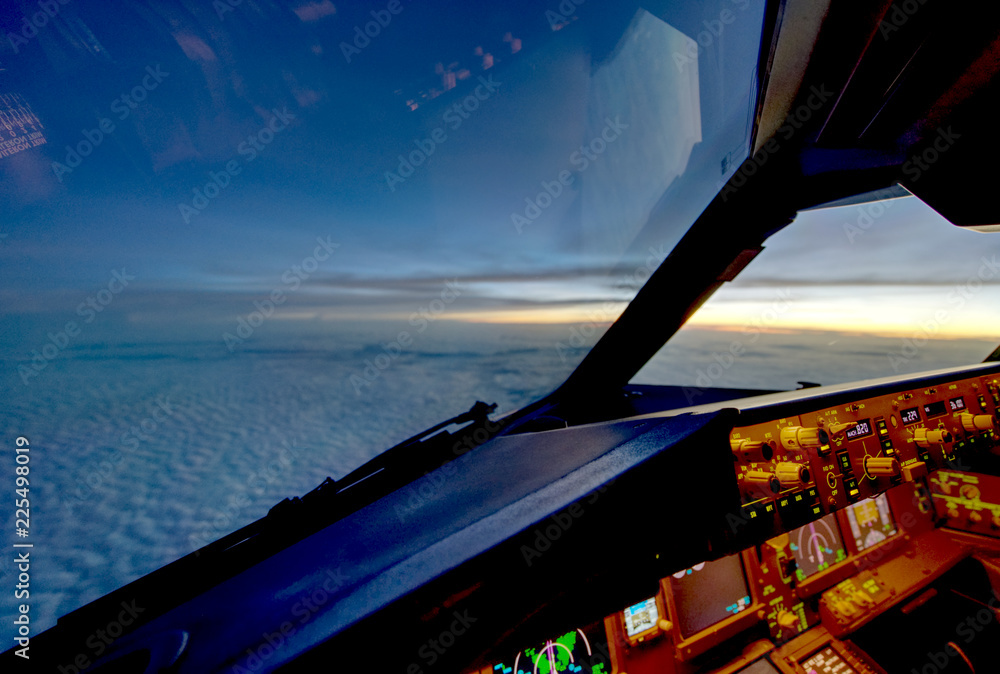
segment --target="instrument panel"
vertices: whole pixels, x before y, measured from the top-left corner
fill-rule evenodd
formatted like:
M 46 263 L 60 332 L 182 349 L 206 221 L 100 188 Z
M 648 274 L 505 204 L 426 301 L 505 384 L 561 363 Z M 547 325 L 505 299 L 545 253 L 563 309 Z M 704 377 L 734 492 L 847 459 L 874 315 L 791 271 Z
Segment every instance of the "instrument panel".
M 997 410 L 1000 405 L 997 377 L 991 374 L 963 378 L 826 406 L 740 426 L 733 430 L 730 440 L 735 462 L 734 466 L 743 504 L 743 518 L 748 521 L 767 521 L 770 529 L 789 531 L 808 521 L 884 492 L 895 485 L 921 478 L 938 469 L 963 468 L 966 455 L 994 444 L 997 434 Z
M 878 662 L 850 639 L 879 617 L 910 608 L 913 599 L 957 564 L 984 549 L 1000 556 L 1000 478 L 969 472 L 977 458 L 993 456 L 999 444 L 1000 371 L 994 366 L 870 386 L 863 390 L 805 391 L 734 402 L 742 405 L 728 438 L 739 505 L 726 516 L 733 542 L 745 541 L 745 549 L 680 570 L 660 580 L 656 595 L 636 598 L 599 624 L 581 627 L 589 649 L 580 650 L 585 641 L 570 632 L 463 674 L 548 674 L 552 672 L 723 674 L 884 674 L 894 666 Z

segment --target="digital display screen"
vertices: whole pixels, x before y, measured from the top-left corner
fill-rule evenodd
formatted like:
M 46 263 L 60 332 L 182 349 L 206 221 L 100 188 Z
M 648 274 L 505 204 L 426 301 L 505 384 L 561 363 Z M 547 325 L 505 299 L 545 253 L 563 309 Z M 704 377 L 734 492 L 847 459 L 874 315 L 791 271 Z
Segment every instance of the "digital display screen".
M 751 601 L 741 561 L 738 554 L 707 562 L 674 574 L 668 579 L 676 611 L 676 621 L 684 638 L 688 637 L 730 616 L 746 610 L 750 606 Z
M 929 418 L 946 414 L 947 412 L 944 401 L 938 401 L 924 405 L 924 412 L 926 417 Z
M 841 656 L 832 647 L 828 647 L 800 663 L 807 674 L 857 674 L 857 671 L 843 660 Z
M 574 630 L 522 650 L 502 659 L 492 659 L 491 672 L 510 674 L 555 674 L 559 672 L 571 672 L 579 674 L 611 674 L 612 668 L 607 640 L 603 621 L 580 629 Z M 478 674 L 481 670 L 477 668 L 464 674 Z
M 949 404 L 951 411 L 957 411 L 966 409 L 963 396 L 958 396 L 960 397 L 953 398 L 949 400 Z
M 845 435 L 848 440 L 852 440 L 870 435 L 873 433 L 870 419 L 863 419 L 865 420 L 858 421 L 855 426 L 847 430 Z
M 653 629 L 658 623 L 660 617 L 655 597 L 654 597 L 627 608 L 624 611 L 624 619 L 627 635 L 633 637 L 639 634 Z
M 903 424 L 907 425 L 918 422 L 921 420 L 918 408 L 909 408 L 900 412 L 900 417 Z
M 847 515 L 853 537 L 858 550 L 863 551 L 885 540 L 898 532 L 885 493 L 878 496 L 850 505 L 847 510 Z
M 792 532 L 790 536 L 790 544 L 793 555 L 797 563 L 796 576 L 800 581 L 808 577 L 846 559 L 847 553 L 835 516 L 831 513 Z

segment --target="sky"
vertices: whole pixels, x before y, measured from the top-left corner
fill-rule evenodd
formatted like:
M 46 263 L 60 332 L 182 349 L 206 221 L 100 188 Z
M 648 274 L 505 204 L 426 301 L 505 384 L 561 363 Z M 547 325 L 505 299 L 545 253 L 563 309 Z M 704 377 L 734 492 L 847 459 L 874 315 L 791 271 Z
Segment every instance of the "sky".
M 221 336 L 272 301 L 271 321 L 334 330 L 358 321 L 420 322 L 419 316 L 478 324 L 609 324 L 745 156 L 755 84 L 744 64 L 756 59 L 763 3 L 707 2 L 702 9 L 662 3 L 660 18 L 629 3 L 588 4 L 562 16 L 544 1 L 449 7 L 446 21 L 434 3 L 362 4 L 263 1 L 255 3 L 139 2 L 120 9 L 82 0 L 61 5 L 56 17 L 40 20 L 25 1 L 0 15 L 0 93 L 13 144 L 0 147 L 0 322 L 30 343 L 73 320 L 103 322 L 124 339 L 153 331 Z M 997 299 L 993 266 L 984 289 L 962 290 L 997 246 L 991 237 L 956 230 L 912 198 L 873 214 L 872 205 L 811 212 L 770 241 L 761 257 L 696 316 L 692 325 L 717 330 L 738 330 L 786 291 L 795 301 L 769 328 L 902 335 L 944 310 L 937 336 L 993 338 L 1000 332 L 988 309 Z M 724 8 L 735 14 L 723 33 L 700 45 L 693 37 Z M 131 279 L 115 293 L 117 273 Z

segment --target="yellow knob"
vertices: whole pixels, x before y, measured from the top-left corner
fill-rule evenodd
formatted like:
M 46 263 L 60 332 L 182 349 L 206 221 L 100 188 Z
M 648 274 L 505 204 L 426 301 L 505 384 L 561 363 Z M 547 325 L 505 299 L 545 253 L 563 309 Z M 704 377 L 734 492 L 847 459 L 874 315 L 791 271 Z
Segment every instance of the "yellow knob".
M 853 423 L 832 423 L 827 426 L 828 435 L 836 437 L 839 436 L 849 429 L 857 425 Z
M 978 523 L 982 521 L 983 517 L 979 512 L 973 511 L 968 514 L 968 520 L 972 523 Z
M 777 615 L 777 624 L 784 629 L 790 629 L 799 625 L 800 621 L 799 616 L 786 610 L 780 610 Z
M 776 467 L 774 475 L 778 480 L 781 486 L 786 488 L 799 486 L 808 483 L 811 479 L 810 472 L 807 466 L 790 462 L 779 462 Z
M 772 443 L 765 441 L 756 441 L 748 439 L 739 439 L 733 438 L 731 441 L 731 447 L 733 452 L 749 453 L 754 452 L 760 452 L 765 461 L 769 461 L 773 456 L 773 447 Z
M 901 469 L 897 460 L 893 458 L 884 458 L 866 457 L 864 464 L 866 473 L 871 476 L 894 476 L 898 474 Z
M 960 417 L 964 430 L 971 433 L 994 429 L 994 421 L 992 416 L 988 415 L 975 415 L 968 413 L 963 413 Z
M 757 485 L 765 485 L 774 493 L 780 491 L 781 485 L 773 473 L 762 471 L 748 471 L 745 475 L 745 481 L 750 484 Z
M 786 450 L 791 451 L 796 451 L 800 449 L 818 448 L 829 443 L 829 437 L 826 431 L 817 427 L 788 426 L 781 429 L 780 436 L 781 443 Z
M 953 441 L 951 433 L 943 429 L 937 429 L 917 428 L 914 433 L 914 440 L 918 446 L 927 448 L 933 445 L 939 445 Z

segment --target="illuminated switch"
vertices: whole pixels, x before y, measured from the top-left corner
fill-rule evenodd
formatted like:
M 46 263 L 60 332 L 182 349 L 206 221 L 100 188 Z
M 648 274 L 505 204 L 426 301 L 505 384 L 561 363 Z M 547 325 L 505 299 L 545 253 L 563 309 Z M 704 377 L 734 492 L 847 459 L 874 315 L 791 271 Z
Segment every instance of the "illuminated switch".
M 881 444 L 884 451 L 887 456 L 895 456 L 896 453 L 891 438 L 886 438 L 882 440 Z
M 848 452 L 844 451 L 845 452 L 839 452 L 837 455 L 839 465 L 842 471 L 846 472 L 850 472 L 852 469 L 851 460 Z
M 857 481 L 855 478 L 851 478 L 845 481 L 845 487 L 849 498 L 857 498 L 860 492 L 857 485 Z
M 876 427 L 878 431 L 879 436 L 883 436 L 888 434 L 888 431 L 885 420 L 882 418 L 877 418 L 876 421 Z

